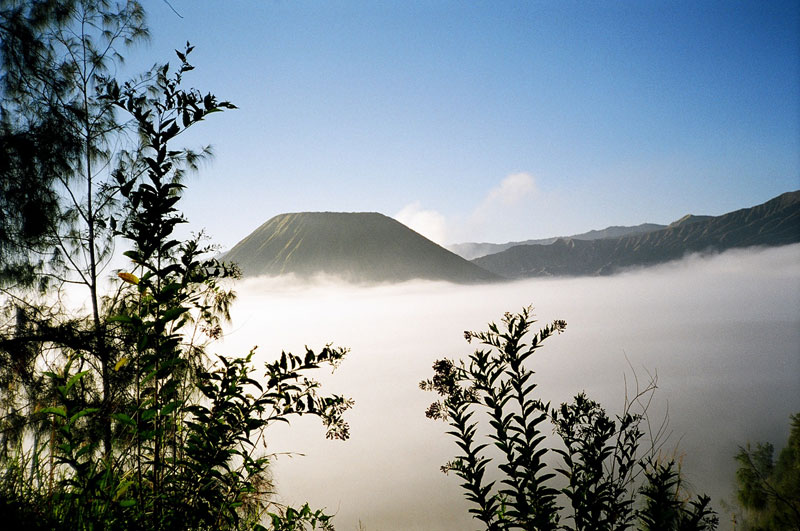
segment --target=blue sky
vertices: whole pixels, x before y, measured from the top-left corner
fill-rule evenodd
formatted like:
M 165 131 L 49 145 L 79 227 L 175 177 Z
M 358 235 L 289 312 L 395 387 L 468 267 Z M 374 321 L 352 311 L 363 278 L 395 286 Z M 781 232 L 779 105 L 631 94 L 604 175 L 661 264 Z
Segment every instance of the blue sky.
M 300 211 L 377 211 L 398 218 L 440 243 L 513 240 L 570 234 L 607 226 L 672 221 L 687 213 L 718 214 L 759 203 L 783 192 L 800 188 L 800 2 L 671 1 L 545 2 L 420 1 L 368 2 L 170 0 L 180 18 L 162 0 L 146 0 L 153 40 L 130 58 L 131 69 L 147 62 L 170 60 L 187 39 L 196 46 L 189 84 L 235 103 L 240 109 L 211 117 L 186 138 L 191 144 L 212 143 L 216 159 L 191 180 L 183 207 L 195 230 L 205 227 L 215 241 L 228 248 L 275 214 Z

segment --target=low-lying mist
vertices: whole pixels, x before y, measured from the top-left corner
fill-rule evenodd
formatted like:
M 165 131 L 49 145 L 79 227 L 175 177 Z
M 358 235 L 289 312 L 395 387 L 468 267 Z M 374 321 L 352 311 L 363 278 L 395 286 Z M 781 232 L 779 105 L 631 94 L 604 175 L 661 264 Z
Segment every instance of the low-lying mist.
M 239 356 L 258 344 L 257 359 L 271 359 L 284 350 L 301 353 L 305 344 L 315 350 L 330 342 L 352 350 L 336 373 L 319 372 L 325 391 L 345 394 L 355 399 L 355 408 L 349 412 L 350 441 L 325 441 L 323 427 L 313 418 L 299 418 L 289 426 L 274 426 L 268 434 L 269 453 L 295 452 L 304 456 L 279 455 L 273 471 L 280 501 L 292 504 L 310 503 L 336 514 L 337 529 L 396 530 L 459 530 L 477 528 L 469 516 L 455 475 L 444 476 L 438 468 L 455 455 L 456 447 L 442 422 L 425 419 L 424 410 L 435 397 L 418 389 L 418 382 L 432 375 L 431 364 L 440 357 L 465 358 L 475 347 L 464 342 L 463 330 L 484 330 L 487 324 L 532 303 L 541 325 L 558 318 L 568 321 L 566 333 L 550 338 L 532 359 L 542 397 L 557 405 L 584 390 L 613 414 L 620 413 L 636 372 L 641 383 L 657 373 L 658 389 L 649 415 L 657 425 L 668 411 L 670 437 L 664 449 L 683 455 L 683 471 L 695 490 L 708 493 L 722 520 L 722 530 L 730 527 L 721 502 L 732 497 L 737 447 L 749 441 L 772 441 L 779 449 L 788 437 L 789 415 L 800 410 L 800 246 L 736 251 L 710 257 L 693 256 L 664 266 L 599 278 L 535 279 L 480 287 L 427 282 L 361 287 L 320 280 L 309 284 L 285 278 L 244 280 L 235 287 L 240 297 L 232 309 L 233 322 L 216 351 Z

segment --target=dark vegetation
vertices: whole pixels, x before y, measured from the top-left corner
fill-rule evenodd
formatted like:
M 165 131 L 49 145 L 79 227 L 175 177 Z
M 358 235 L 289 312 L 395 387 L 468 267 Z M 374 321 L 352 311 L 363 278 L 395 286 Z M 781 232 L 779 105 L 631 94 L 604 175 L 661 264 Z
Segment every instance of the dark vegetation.
M 739 467 L 737 473 L 737 500 L 743 511 L 741 524 L 743 530 L 763 531 L 800 530 L 800 413 L 791 416 L 791 431 L 786 445 L 774 460 L 774 446 L 770 443 L 757 443 L 754 448 L 748 445 L 740 450 L 736 457 Z
M 234 106 L 211 95 L 182 88 L 183 77 L 193 68 L 187 61 L 191 46 L 178 53 L 179 67 L 158 66 L 121 86 L 110 76 L 125 46 L 147 37 L 143 12 L 137 1 L 117 5 L 102 0 L 24 2 L 2 1 L 0 15 L 2 70 L 2 244 L 3 323 L 0 332 L 0 522 L 12 529 L 258 529 L 296 529 L 308 525 L 328 527 L 329 517 L 306 506 L 296 509 L 273 504 L 263 432 L 270 424 L 305 414 L 322 418 L 329 437 L 347 439 L 348 428 L 341 414 L 352 405 L 345 397 L 322 395 L 308 373 L 322 365 L 338 365 L 346 350 L 329 346 L 297 356 L 287 353 L 256 371 L 251 357 L 211 357 L 204 347 L 219 334 L 233 295 L 224 285 L 237 271 L 213 258 L 201 235 L 178 241 L 174 235 L 176 226 L 185 221 L 177 208 L 183 188 L 181 178 L 203 154 L 173 146 L 178 135 L 212 114 Z M 105 269 L 116 245 L 122 245 L 129 264 L 105 290 Z M 86 312 L 64 301 L 76 293 L 88 300 Z
M 566 329 L 565 321 L 555 321 L 533 334 L 530 329 L 534 321 L 529 308 L 516 315 L 505 314 L 501 327 L 491 323 L 487 332 L 465 332 L 466 341 L 482 344 L 464 363 L 443 359 L 434 363 L 434 377 L 420 384 L 422 389 L 436 392 L 443 398 L 429 406 L 427 417 L 447 421 L 460 453 L 442 468 L 445 473 L 453 472 L 461 479 L 465 496 L 473 506 L 470 510 L 487 530 L 525 529 L 530 530 L 715 530 L 718 520 L 707 496 L 692 497 L 683 485 L 678 461 L 660 452 L 659 434 L 648 434 L 643 428 L 647 403 L 655 388 L 654 383 L 636 391 L 621 415 L 611 418 L 602 406 L 581 393 L 572 402 L 553 407 L 536 397 L 534 373 L 529 367 L 531 358 L 547 338 Z M 545 435 L 554 431 L 561 444 L 553 445 Z M 547 460 L 557 455 L 557 465 Z M 650 435 L 650 445 L 641 444 Z M 643 403 L 640 413 L 632 411 Z
M 252 351 L 243 356 L 213 356 L 206 349 L 219 336 L 234 296 L 228 285 L 238 270 L 216 259 L 202 234 L 179 240 L 175 229 L 185 221 L 179 210 L 184 178 L 210 150 L 193 151 L 176 144 L 181 134 L 213 114 L 235 106 L 184 86 L 191 46 L 177 52 L 178 68 L 161 65 L 121 85 L 112 76 L 127 46 L 147 38 L 144 12 L 136 1 L 114 4 L 104 0 L 0 0 L 0 287 L 3 297 L 0 343 L 0 522 L 8 529 L 332 529 L 331 516 L 309 506 L 287 507 L 274 503 L 265 431 L 270 425 L 302 414 L 321 418 L 329 438 L 346 439 L 350 433 L 342 415 L 353 403 L 345 397 L 323 395 L 310 373 L 323 365 L 338 366 L 347 351 L 329 345 L 297 355 L 286 353 L 256 369 Z M 422 385 L 443 395 L 427 414 L 450 422 L 461 453 L 444 468 L 461 477 L 475 516 L 489 529 L 712 529 L 717 521 L 706 497 L 686 496 L 676 462 L 659 454 L 657 444 L 644 445 L 643 415 L 632 410 L 653 388 L 642 390 L 622 415 L 611 419 L 600 405 L 583 395 L 555 409 L 535 398 L 533 374 L 526 364 L 543 340 L 566 327 L 559 320 L 523 342 L 533 321 L 527 310 L 482 333 L 466 334 L 489 349 L 475 351 L 467 364 L 437 361 L 435 377 Z M 796 513 L 797 418 L 789 446 L 774 465 L 766 445 L 739 455 L 742 505 L 776 529 Z M 124 251 L 126 266 L 115 274 L 106 272 L 117 247 Z M 549 453 L 544 427 L 551 423 L 561 444 Z M 476 424 L 480 410 L 489 415 L 486 433 Z M 553 469 L 546 460 L 554 454 L 561 462 Z M 491 455 L 484 435 L 495 445 Z

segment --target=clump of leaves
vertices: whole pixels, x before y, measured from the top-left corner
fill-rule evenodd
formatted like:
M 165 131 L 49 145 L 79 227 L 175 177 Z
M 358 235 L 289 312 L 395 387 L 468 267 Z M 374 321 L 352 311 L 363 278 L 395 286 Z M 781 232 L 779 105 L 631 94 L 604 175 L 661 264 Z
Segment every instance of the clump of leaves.
M 486 332 L 464 332 L 467 342 L 477 341 L 484 347 L 474 351 L 466 363 L 445 359 L 434 362 L 434 378 L 419 383 L 422 389 L 435 392 L 442 398 L 429 406 L 426 416 L 448 422 L 461 453 L 441 468 L 445 472 L 453 472 L 463 480 L 462 489 L 471 506 L 470 511 L 489 531 L 513 529 L 558 530 L 621 530 L 633 528 L 638 520 L 642 529 L 662 529 L 703 530 L 716 528 L 717 521 L 706 496 L 690 502 L 684 494 L 674 463 L 660 464 L 651 459 L 658 447 L 652 442 L 649 455 L 639 455 L 640 443 L 646 433 L 640 428 L 647 412 L 635 414 L 631 408 L 655 390 L 654 381 L 636 394 L 626 405 L 624 413 L 612 419 L 600 405 L 580 392 L 571 403 L 552 408 L 535 395 L 534 372 L 528 365 L 537 349 L 551 336 L 566 331 L 566 322 L 557 320 L 530 334 L 533 323 L 532 309 L 528 307 L 517 314 L 505 313 L 501 327 L 491 322 Z M 550 422 L 563 447 L 549 447 L 546 443 L 545 428 Z M 546 459 L 549 452 L 557 455 L 562 462 L 553 468 Z M 637 493 L 641 495 L 643 507 L 636 509 Z M 642 473 L 644 477 L 640 487 L 637 481 Z
M 475 506 L 470 511 L 491 530 L 515 527 L 544 530 L 557 528 L 558 510 L 555 502 L 558 491 L 546 483 L 555 475 L 546 468 L 543 457 L 547 450 L 542 445 L 545 438 L 541 427 L 548 417 L 548 406 L 533 396 L 536 384 L 533 380 L 533 372 L 524 364 L 549 336 L 566 330 L 565 321 L 555 321 L 532 336 L 527 344 L 523 342 L 533 322 L 530 308 L 526 308 L 519 314 L 504 314 L 502 331 L 492 322 L 487 332 L 464 332 L 468 342 L 476 341 L 490 348 L 474 350 L 467 364 L 443 360 L 434 363 L 434 379 L 421 382 L 420 388 L 438 393 L 443 399 L 432 404 L 426 413 L 428 417 L 448 421 L 462 453 L 443 467 L 443 471 L 452 471 L 462 478 L 467 499 Z M 484 410 L 489 420 L 489 438 L 503 455 L 497 467 L 504 476 L 499 485 L 487 479 L 486 470 L 492 459 L 486 456 L 485 450 L 489 443 L 478 443 L 478 422 L 473 418 L 478 410 Z

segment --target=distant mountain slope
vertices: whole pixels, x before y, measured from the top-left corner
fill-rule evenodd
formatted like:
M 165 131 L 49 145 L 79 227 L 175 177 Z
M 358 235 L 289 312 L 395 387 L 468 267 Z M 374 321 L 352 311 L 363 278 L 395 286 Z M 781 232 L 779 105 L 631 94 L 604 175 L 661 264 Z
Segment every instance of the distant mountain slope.
M 783 194 L 763 204 L 715 217 L 707 216 L 687 216 L 663 229 L 641 234 L 608 239 L 582 240 L 573 238 L 559 239 L 548 245 L 520 245 L 498 253 L 476 259 L 472 262 L 499 275 L 511 278 L 558 275 L 596 275 L 609 274 L 626 267 L 658 264 L 680 258 L 691 252 L 718 252 L 732 248 L 754 246 L 774 246 L 800 242 L 800 190 Z
M 238 263 L 245 276 L 295 274 L 304 277 L 320 273 L 330 274 L 355 282 L 393 282 L 420 278 L 465 283 L 492 281 L 498 277 L 432 242 L 393 219 L 378 213 L 305 212 L 278 215 L 272 218 L 237 244 L 224 256 L 225 260 Z
M 713 216 L 704 215 L 700 216 L 696 215 L 688 214 L 687 215 L 669 224 L 667 228 L 673 228 L 678 226 L 707 221 L 713 218 Z
M 468 242 L 448 245 L 447 249 L 466 259 L 471 260 L 485 255 L 494 254 L 519 245 L 548 245 L 561 238 L 587 240 L 622 237 L 628 235 L 649 232 L 666 228 L 664 225 L 645 223 L 637 226 L 611 226 L 601 230 L 592 230 L 588 232 L 576 235 L 564 237 L 555 237 L 497 244 L 493 243 L 482 243 Z

